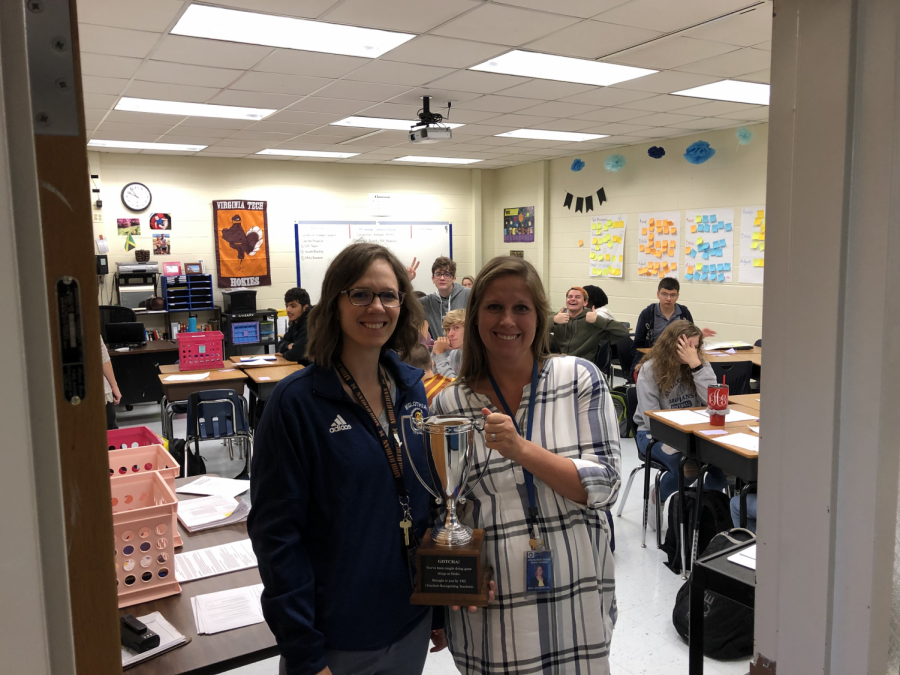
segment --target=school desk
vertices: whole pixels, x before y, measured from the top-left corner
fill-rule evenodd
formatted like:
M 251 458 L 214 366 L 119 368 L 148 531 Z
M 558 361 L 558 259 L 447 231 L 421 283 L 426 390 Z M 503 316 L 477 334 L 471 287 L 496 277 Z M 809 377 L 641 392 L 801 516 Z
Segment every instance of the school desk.
M 246 370 L 279 366 L 295 365 L 295 362 L 289 361 L 284 358 L 282 354 L 271 355 L 263 354 L 257 356 L 261 357 L 267 357 L 270 359 L 273 355 L 275 358 L 267 361 L 263 364 L 254 364 L 250 365 L 246 363 L 242 363 L 240 359 L 249 357 L 240 355 L 230 356 L 226 363 L 226 367 L 237 367 Z M 227 365 L 229 363 L 234 365 Z
M 162 389 L 156 375 L 158 366 L 173 364 L 178 360 L 178 347 L 174 342 L 167 340 L 150 341 L 144 346 L 124 351 L 108 349 L 113 370 L 122 396 L 120 404 L 129 408 L 135 404 L 148 403 L 158 403 L 163 397 Z
M 187 401 L 192 393 L 217 389 L 230 389 L 236 392 L 243 398 L 244 387 L 248 379 L 247 375 L 240 369 L 232 367 L 198 371 L 180 371 L 177 365 L 160 366 L 158 378 L 162 388 L 163 395 L 160 405 L 160 413 L 163 436 L 171 441 L 173 436 L 171 420 L 174 416 L 174 407 L 179 402 Z M 199 373 L 208 373 L 207 377 L 201 380 L 185 381 L 166 381 L 167 377 L 173 375 L 189 375 Z
M 251 427 L 255 429 L 258 414 L 261 415 L 261 410 L 265 402 L 271 395 L 278 383 L 295 372 L 302 370 L 304 366 L 289 362 L 289 365 L 249 369 L 247 371 L 248 378 L 247 385 L 250 392 L 249 417 Z

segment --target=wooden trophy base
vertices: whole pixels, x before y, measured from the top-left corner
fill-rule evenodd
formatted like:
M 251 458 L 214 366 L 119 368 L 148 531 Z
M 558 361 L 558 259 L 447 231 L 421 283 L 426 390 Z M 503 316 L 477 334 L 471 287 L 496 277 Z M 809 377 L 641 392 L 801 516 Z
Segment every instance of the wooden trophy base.
M 441 546 L 436 544 L 431 537 L 431 529 L 427 532 L 419 548 L 416 561 L 417 571 L 417 580 L 416 589 L 411 598 L 411 605 L 468 606 L 486 607 L 488 603 L 489 583 L 492 571 L 487 567 L 484 549 L 484 530 L 474 529 L 473 539 L 469 544 L 456 546 Z

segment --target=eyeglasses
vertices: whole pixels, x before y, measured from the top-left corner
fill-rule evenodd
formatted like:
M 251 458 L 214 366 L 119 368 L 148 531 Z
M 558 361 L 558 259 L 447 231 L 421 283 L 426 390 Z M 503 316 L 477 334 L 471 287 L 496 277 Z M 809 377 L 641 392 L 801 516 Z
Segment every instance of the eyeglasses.
M 452 273 L 446 272 L 437 272 L 433 274 L 434 279 L 435 278 L 441 278 L 448 279 L 453 277 Z
M 668 293 L 664 292 L 661 291 L 659 294 L 661 298 L 666 299 L 677 299 L 679 294 L 676 292 L 672 293 Z
M 405 293 L 391 290 L 376 293 L 368 289 L 359 288 L 342 291 L 341 294 L 346 294 L 351 304 L 355 306 L 370 306 L 377 295 L 383 307 L 388 308 L 393 308 L 400 307 L 404 299 Z

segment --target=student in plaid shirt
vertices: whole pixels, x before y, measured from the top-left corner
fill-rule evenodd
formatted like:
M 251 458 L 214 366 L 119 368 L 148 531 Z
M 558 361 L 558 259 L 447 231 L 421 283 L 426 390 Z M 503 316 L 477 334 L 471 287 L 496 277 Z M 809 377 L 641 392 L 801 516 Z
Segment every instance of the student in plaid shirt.
M 610 642 L 616 617 L 614 567 L 605 512 L 616 500 L 620 482 L 620 449 L 616 417 L 605 380 L 594 365 L 577 357 L 550 357 L 548 339 L 549 306 L 535 268 L 520 258 L 502 257 L 491 260 L 478 276 L 471 293 L 464 346 L 467 356 L 458 380 L 440 393 L 431 406 L 431 413 L 486 417 L 484 436 L 476 433 L 476 476 L 493 448 L 488 471 L 460 511 L 461 520 L 471 527 L 486 529 L 486 553 L 496 581 L 496 600 L 485 609 L 448 613 L 446 637 L 458 668 L 465 675 L 532 673 L 547 675 L 608 675 Z M 539 596 L 527 589 L 525 554 L 533 549 L 553 552 L 552 578 Z M 532 520 L 527 487 L 529 473 L 533 478 L 537 514 Z M 531 441 L 526 440 L 531 396 L 535 396 Z M 508 407 L 516 421 L 502 412 Z

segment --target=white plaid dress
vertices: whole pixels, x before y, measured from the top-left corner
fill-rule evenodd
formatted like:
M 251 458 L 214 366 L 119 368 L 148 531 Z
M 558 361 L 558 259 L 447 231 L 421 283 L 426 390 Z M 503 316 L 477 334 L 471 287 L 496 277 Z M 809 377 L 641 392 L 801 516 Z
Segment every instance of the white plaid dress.
M 609 675 L 608 657 L 616 614 L 614 564 L 608 541 L 608 525 L 604 511 L 614 504 L 619 489 L 621 460 L 617 420 L 606 382 L 594 365 L 577 357 L 552 357 L 545 362 L 539 375 L 532 442 L 574 462 L 589 499 L 586 507 L 560 496 L 535 476 L 541 538 L 554 553 L 553 591 L 539 598 L 525 595 L 525 552 L 529 550 L 528 500 L 522 468 L 494 451 L 484 478 L 460 510 L 461 520 L 470 526 L 485 529 L 488 564 L 493 567 L 497 598 L 489 607 L 472 613 L 447 611 L 447 638 L 457 666 L 463 675 L 525 674 L 558 675 Z M 456 414 L 477 418 L 485 407 L 498 412 L 486 396 L 478 395 L 461 381 L 445 389 L 432 403 L 431 414 Z M 521 431 L 526 430 L 531 384 L 526 386 L 515 418 Z M 483 469 L 487 453 L 482 435 L 476 433 L 476 475 Z

